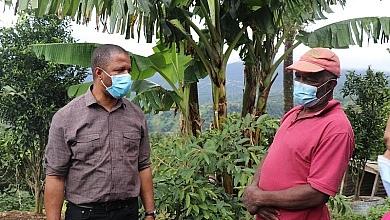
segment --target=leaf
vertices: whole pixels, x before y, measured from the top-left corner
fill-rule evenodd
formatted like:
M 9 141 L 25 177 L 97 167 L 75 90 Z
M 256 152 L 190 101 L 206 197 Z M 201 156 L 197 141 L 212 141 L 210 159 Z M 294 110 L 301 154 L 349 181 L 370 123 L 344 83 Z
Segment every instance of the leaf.
M 28 6 L 29 0 L 20 0 L 18 1 L 19 5 L 18 10 L 19 12 L 24 10 L 28 9 Z
M 68 91 L 68 97 L 73 98 L 80 96 L 86 93 L 92 84 L 91 82 L 87 82 L 89 83 L 84 83 L 76 85 L 74 85 L 69 87 L 67 93 Z
M 208 7 L 210 14 L 211 20 L 214 27 L 216 26 L 216 7 L 215 3 L 216 4 L 215 0 L 208 0 Z M 205 16 L 207 16 L 206 14 Z
M 191 199 L 189 194 L 186 194 L 185 205 L 187 208 L 190 208 L 191 203 Z
M 139 104 L 142 109 L 146 112 L 152 112 L 167 111 L 172 108 L 174 104 L 177 105 L 181 102 L 181 98 L 175 92 L 165 89 L 159 85 L 153 82 L 146 80 L 137 80 L 133 82 L 132 91 L 136 92 L 136 96 L 131 100 Z
M 179 20 L 175 19 L 168 21 L 183 33 L 183 34 L 187 34 L 186 30 L 184 28 L 180 22 Z
M 47 61 L 49 61 L 60 64 L 79 65 L 85 67 L 90 67 L 90 61 L 93 50 L 99 46 L 99 44 L 89 43 L 53 43 L 51 44 L 35 44 L 30 46 L 37 57 L 41 58 L 42 57 Z
M 318 29 L 311 32 L 307 32 L 301 31 L 297 39 L 302 42 L 306 45 L 310 47 L 317 47 L 340 48 L 347 48 L 351 45 L 357 45 L 362 46 L 363 38 L 364 36 L 369 44 L 371 39 L 375 43 L 388 43 L 390 35 L 390 17 L 364 17 L 362 18 L 358 18 L 346 20 L 330 24 Z

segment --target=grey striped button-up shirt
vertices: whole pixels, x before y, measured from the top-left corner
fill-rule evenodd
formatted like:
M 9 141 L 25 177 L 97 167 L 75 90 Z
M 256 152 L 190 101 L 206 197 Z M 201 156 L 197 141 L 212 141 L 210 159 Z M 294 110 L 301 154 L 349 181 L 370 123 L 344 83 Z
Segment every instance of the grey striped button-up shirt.
M 119 200 L 138 196 L 140 192 L 140 184 L 139 171 L 150 167 L 150 149 L 147 126 L 144 114 L 137 106 L 125 99 L 120 99 L 114 108 L 109 113 L 98 103 L 89 89 L 86 94 L 73 100 L 54 115 L 51 125 L 45 155 L 45 161 L 46 175 L 65 176 L 65 196 L 68 201 L 78 204 Z

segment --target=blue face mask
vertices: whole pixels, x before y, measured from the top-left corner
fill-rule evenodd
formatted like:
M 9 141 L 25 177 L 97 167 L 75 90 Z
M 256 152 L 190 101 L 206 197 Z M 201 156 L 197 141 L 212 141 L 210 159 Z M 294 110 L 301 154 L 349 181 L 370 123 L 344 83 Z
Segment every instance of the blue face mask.
M 131 77 L 128 72 L 112 76 L 110 75 L 104 70 L 100 68 L 106 75 L 110 77 L 112 81 L 112 85 L 109 87 L 108 87 L 104 84 L 102 80 L 100 80 L 108 93 L 113 97 L 116 99 L 122 98 L 123 97 L 128 93 L 130 89 L 132 84 Z
M 294 90 L 293 94 L 294 98 L 294 103 L 297 105 L 302 105 L 305 107 L 311 107 L 315 105 L 324 97 L 333 90 L 330 90 L 320 98 L 317 98 L 317 92 L 318 88 L 319 88 L 331 81 L 336 79 L 331 79 L 321 85 L 322 86 L 317 87 L 299 82 L 299 81 L 294 80 Z

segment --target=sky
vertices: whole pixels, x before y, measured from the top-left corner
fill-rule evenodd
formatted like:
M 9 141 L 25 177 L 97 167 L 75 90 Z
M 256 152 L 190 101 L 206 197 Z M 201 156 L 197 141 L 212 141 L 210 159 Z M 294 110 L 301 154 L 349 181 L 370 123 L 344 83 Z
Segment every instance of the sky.
M 339 56 L 341 63 L 341 68 L 350 70 L 357 69 L 365 69 L 370 65 L 375 69 L 383 71 L 390 71 L 390 53 L 385 49 L 390 48 L 390 43 L 385 44 L 374 44 L 366 45 L 362 48 L 354 46 L 348 49 L 334 49 L 335 53 Z M 339 6 L 333 6 L 332 9 L 335 13 L 327 14 L 328 19 L 318 21 L 314 24 L 309 24 L 306 30 L 313 30 L 333 22 L 359 17 L 372 16 L 390 16 L 390 0 L 347 0 L 346 6 L 343 8 Z M 92 21 L 88 26 L 73 24 L 73 36 L 81 42 L 108 43 L 120 45 L 133 53 L 146 56 L 152 54 L 154 44 L 147 44 L 141 36 L 140 42 L 136 39 L 125 40 L 124 37 L 118 34 L 98 33 L 95 29 L 95 25 Z M 3 6 L 0 2 L 0 26 L 10 26 L 16 22 L 16 18 L 13 15 L 13 11 L 8 9 L 2 11 Z M 309 49 L 307 46 L 299 46 L 294 51 L 294 59 L 298 59 L 301 55 Z M 229 63 L 241 61 L 238 52 L 234 52 L 230 58 Z

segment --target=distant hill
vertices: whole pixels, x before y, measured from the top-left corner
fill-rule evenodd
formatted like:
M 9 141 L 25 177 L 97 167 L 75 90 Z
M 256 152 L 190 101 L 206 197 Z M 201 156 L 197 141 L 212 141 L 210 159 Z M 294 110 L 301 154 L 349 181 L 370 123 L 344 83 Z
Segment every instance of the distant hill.
M 236 105 L 242 103 L 242 99 L 244 86 L 244 67 L 242 62 L 236 62 L 228 64 L 227 69 L 227 77 L 226 86 L 228 102 Z M 275 115 L 279 115 L 283 113 L 282 109 L 283 107 L 283 64 L 281 64 L 276 71 L 278 74 L 276 79 L 274 83 L 271 88 L 268 104 L 268 110 L 272 109 L 272 111 Z M 212 105 L 211 87 L 211 83 L 209 77 L 200 80 L 198 84 L 199 100 L 201 105 Z M 338 84 L 336 88 L 336 97 L 341 97 L 340 91 L 346 79 L 346 74 L 349 70 L 343 69 L 340 79 L 338 80 Z M 162 77 L 157 74 L 150 79 L 150 80 L 170 90 L 169 86 Z M 354 70 L 360 73 L 364 73 L 367 69 L 357 69 Z M 88 75 L 86 81 L 91 81 L 92 77 Z
M 228 64 L 227 71 L 227 79 L 226 83 L 228 100 L 235 102 L 237 101 L 241 101 L 243 93 L 244 83 L 244 77 L 243 73 L 244 71 L 244 67 L 242 62 L 236 62 Z M 198 84 L 199 96 L 200 103 L 207 104 L 212 102 L 211 95 L 211 84 L 210 80 L 207 76 L 206 78 L 200 80 Z M 283 94 L 283 65 L 281 64 L 277 69 L 278 75 L 271 89 L 270 94 L 270 98 L 280 96 Z M 160 76 L 157 75 L 153 77 L 152 76 L 151 80 L 167 88 L 169 88 L 168 86 Z M 345 80 L 345 73 L 349 70 L 342 70 L 342 75 L 339 80 L 336 90 L 340 90 Z M 365 72 L 365 69 L 358 69 L 357 72 Z

